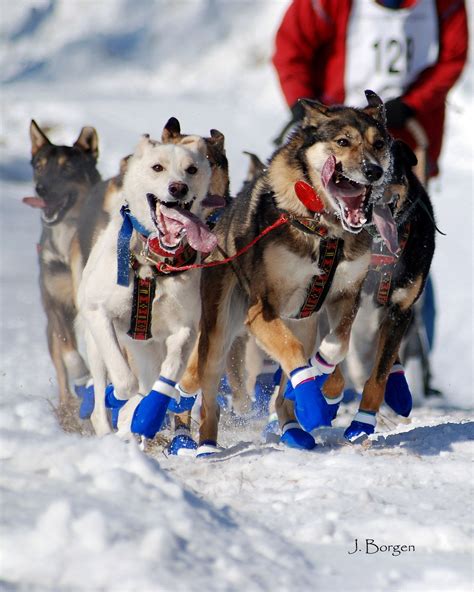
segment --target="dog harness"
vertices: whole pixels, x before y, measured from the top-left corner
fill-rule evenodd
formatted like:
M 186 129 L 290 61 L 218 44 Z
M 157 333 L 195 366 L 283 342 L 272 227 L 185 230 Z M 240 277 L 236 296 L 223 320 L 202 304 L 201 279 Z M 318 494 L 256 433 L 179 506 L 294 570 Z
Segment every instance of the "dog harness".
M 128 287 L 130 267 L 134 272 L 133 298 L 132 302 L 130 328 L 127 334 L 134 340 L 147 340 L 151 338 L 152 308 L 156 290 L 156 280 L 157 276 L 176 275 L 186 270 L 180 268 L 194 263 L 197 258 L 197 251 L 188 244 L 181 244 L 175 252 L 170 252 L 162 249 L 156 237 L 151 237 L 151 233 L 145 228 L 140 223 L 131 213 L 128 206 L 122 206 L 121 213 L 123 220 L 122 226 L 119 232 L 117 246 L 117 284 Z M 130 251 L 130 240 L 134 229 L 137 231 L 139 237 L 144 244 L 141 254 L 147 261 L 152 270 L 152 276 L 143 278 L 139 276 L 142 265 Z
M 411 226 L 409 221 L 405 221 L 398 229 L 400 251 L 398 256 L 393 255 L 388 249 L 383 240 L 374 240 L 372 244 L 372 251 L 368 278 L 373 278 L 372 282 L 374 286 L 374 297 L 376 304 L 383 306 L 387 305 L 391 294 L 392 280 L 394 271 L 399 262 L 408 240 Z

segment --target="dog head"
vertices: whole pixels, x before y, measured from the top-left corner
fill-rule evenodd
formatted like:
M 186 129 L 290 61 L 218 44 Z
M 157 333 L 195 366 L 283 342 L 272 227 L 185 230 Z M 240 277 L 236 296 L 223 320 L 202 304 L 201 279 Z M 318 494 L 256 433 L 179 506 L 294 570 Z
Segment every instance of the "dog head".
M 98 139 L 96 131 L 93 127 L 83 127 L 75 143 L 71 146 L 54 145 L 33 119 L 30 126 L 31 149 L 33 173 L 36 193 L 36 197 L 26 197 L 23 201 L 28 205 L 42 209 L 42 221 L 49 226 L 59 223 L 64 217 L 87 193 L 91 186 L 100 181 L 100 176 L 96 168 L 98 153 Z
M 339 106 L 327 107 L 318 102 L 303 99 L 302 103 L 305 109 L 305 116 L 302 123 L 282 150 L 283 155 L 288 148 L 293 152 L 290 165 L 299 172 L 300 180 L 307 179 L 316 190 L 323 203 L 324 212 L 329 215 L 336 214 L 345 230 L 357 234 L 368 221 L 369 204 L 381 195 L 391 167 L 391 138 L 386 130 L 385 113 L 382 101 L 372 91 L 366 91 L 368 105 L 364 110 Z
M 207 235 L 202 238 L 207 230 L 201 220 L 203 209 L 203 203 L 208 191 L 211 174 L 211 170 L 207 158 L 206 144 L 202 138 L 195 137 L 185 144 L 165 144 L 152 140 L 146 134 L 141 140 L 127 165 L 123 183 L 123 194 L 128 203 L 131 213 L 150 234 L 156 232 L 162 248 L 170 252 L 177 249 L 185 236 L 195 250 L 206 251 Z
M 225 137 L 221 132 L 215 129 L 210 129 L 210 137 L 203 137 L 206 147 L 206 154 L 211 170 L 211 176 L 208 193 L 205 201 L 204 206 L 208 208 L 217 208 L 225 206 L 229 198 L 229 187 L 230 183 L 229 174 L 229 167 L 225 149 Z M 171 117 L 166 124 L 162 133 L 162 142 L 186 145 L 194 142 L 201 137 L 199 136 L 182 133 L 179 121 L 175 117 Z

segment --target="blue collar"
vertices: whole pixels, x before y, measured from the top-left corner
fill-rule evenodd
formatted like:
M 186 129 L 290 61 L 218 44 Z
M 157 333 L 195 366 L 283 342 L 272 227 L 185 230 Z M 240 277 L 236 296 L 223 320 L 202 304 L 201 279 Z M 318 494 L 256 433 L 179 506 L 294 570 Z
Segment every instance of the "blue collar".
M 146 237 L 150 236 L 150 232 L 143 226 L 140 223 L 130 211 L 128 205 L 123 205 L 120 210 L 123 220 L 121 228 L 118 235 L 117 246 L 117 284 L 126 287 L 129 285 L 130 243 L 131 237 L 134 230 Z

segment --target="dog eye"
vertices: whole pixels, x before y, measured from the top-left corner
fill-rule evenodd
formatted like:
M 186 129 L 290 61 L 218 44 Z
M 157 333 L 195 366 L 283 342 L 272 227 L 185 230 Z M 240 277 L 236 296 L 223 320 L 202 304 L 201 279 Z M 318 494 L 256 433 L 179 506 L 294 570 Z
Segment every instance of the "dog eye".
M 159 164 L 155 164 L 152 168 L 155 172 L 161 172 L 165 169 L 164 168 L 163 166 Z
M 186 172 L 191 175 L 195 175 L 196 174 L 198 170 L 196 166 L 192 165 L 187 168 L 189 169 L 186 169 Z
M 379 139 L 380 140 L 376 140 L 373 145 L 376 150 L 380 150 L 385 147 L 385 143 L 383 140 Z
M 344 138 L 341 138 L 336 141 L 336 142 L 339 146 L 343 147 L 347 147 L 350 146 L 350 143 L 348 139 Z

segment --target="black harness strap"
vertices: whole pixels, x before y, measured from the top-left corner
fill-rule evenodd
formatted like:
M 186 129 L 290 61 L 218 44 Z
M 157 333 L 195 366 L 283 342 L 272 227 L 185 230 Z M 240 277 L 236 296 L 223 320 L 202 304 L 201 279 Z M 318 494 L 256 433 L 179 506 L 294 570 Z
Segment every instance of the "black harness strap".
M 318 266 L 322 271 L 322 273 L 313 277 L 307 291 L 305 300 L 296 318 L 300 319 L 309 317 L 315 312 L 319 311 L 330 289 L 339 260 L 342 252 L 343 240 L 335 238 L 321 240 L 320 247 Z
M 135 257 L 131 254 L 130 261 L 130 265 L 134 272 L 133 298 L 132 302 L 130 328 L 127 333 L 133 340 L 147 340 L 152 337 L 151 328 L 153 304 L 156 290 L 156 277 L 163 276 L 177 275 L 184 272 L 180 271 L 164 271 L 163 266 L 167 264 L 172 265 L 177 267 L 192 263 L 197 259 L 197 253 L 188 243 L 177 256 L 169 258 L 160 257 L 159 261 L 152 260 L 148 257 L 153 274 L 153 277 L 142 278 L 138 275 L 141 265 Z

